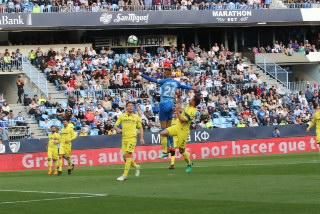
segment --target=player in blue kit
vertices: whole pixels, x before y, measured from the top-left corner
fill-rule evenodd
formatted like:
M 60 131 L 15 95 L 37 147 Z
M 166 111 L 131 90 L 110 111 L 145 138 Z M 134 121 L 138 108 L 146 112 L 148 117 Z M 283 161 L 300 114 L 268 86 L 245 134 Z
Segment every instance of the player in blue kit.
M 176 94 L 178 90 L 178 89 L 191 90 L 193 89 L 193 87 L 189 85 L 184 85 L 177 81 L 171 78 L 171 70 L 166 70 L 165 72 L 165 76 L 166 78 L 162 80 L 158 80 L 150 77 L 142 73 L 142 77 L 151 82 L 152 82 L 156 83 L 160 85 L 160 97 L 159 114 L 159 118 L 161 126 L 163 130 L 171 126 L 172 116 L 173 118 L 173 112 L 175 108 L 176 100 Z M 163 149 L 162 153 L 161 158 L 165 158 L 168 157 L 168 152 L 173 153 L 170 155 L 174 155 L 174 148 L 173 151 L 169 151 L 169 149 L 168 144 L 173 146 L 173 138 L 171 137 L 167 137 L 161 136 L 161 142 Z

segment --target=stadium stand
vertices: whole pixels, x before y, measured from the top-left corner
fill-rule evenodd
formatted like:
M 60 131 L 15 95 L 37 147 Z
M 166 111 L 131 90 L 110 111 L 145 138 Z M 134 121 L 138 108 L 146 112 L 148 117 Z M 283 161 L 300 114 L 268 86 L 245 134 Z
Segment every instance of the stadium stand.
M 70 0 L 64 3 L 45 1 L 40 2 L 26 1 L 20 2 L 9 0 L 6 4 L 2 4 L 0 8 L 0 13 L 22 13 L 20 12 L 32 13 L 63 12 L 61 13 L 74 12 L 93 12 L 116 11 L 127 11 L 150 10 L 223 10 L 256 9 L 269 8 L 272 3 L 271 0 L 262 1 L 258 0 L 244 1 L 205 1 L 201 0 L 197 1 L 189 0 L 174 1 L 164 0 L 163 1 L 159 0 L 135 0 L 129 1 L 119 0 L 105 1 L 107 0 L 99 1 L 88 1 L 84 0 L 80 1 L 76 1 Z M 299 1 L 284 1 L 286 8 L 316 8 L 320 5 L 318 1 L 307 1 L 303 2 Z
M 159 95 L 157 86 L 142 79 L 139 73 L 143 72 L 159 79 L 163 78 L 161 70 L 168 68 L 173 69 L 173 78 L 188 84 L 200 81 L 200 89 L 203 100 L 199 108 L 200 112 L 193 127 L 211 128 L 246 127 L 294 124 L 303 124 L 309 121 L 314 110 L 313 105 L 319 98 L 318 88 L 309 87 L 304 91 L 294 94 L 281 90 L 278 84 L 273 85 L 266 81 L 264 74 L 256 66 L 251 64 L 239 53 L 233 53 L 221 45 L 215 44 L 210 51 L 206 51 L 199 46 L 192 45 L 188 48 L 183 44 L 177 49 L 173 47 L 169 48 L 158 47 L 156 53 L 152 53 L 142 48 L 136 50 L 132 53 L 122 53 L 116 52 L 111 49 L 101 49 L 98 53 L 92 48 L 66 48 L 62 50 L 49 49 L 49 51 L 43 51 L 39 48 L 34 54 L 35 58 L 30 54 L 33 65 L 41 70 L 46 76 L 47 80 L 55 84 L 57 90 L 63 91 L 68 96 L 68 101 L 60 103 L 41 97 L 28 98 L 25 103 L 29 108 L 29 113 L 38 121 L 41 128 L 48 132 L 51 125 L 61 126 L 61 120 L 66 118 L 72 121 L 82 136 L 91 135 L 110 135 L 114 134 L 113 124 L 124 108 L 126 100 L 136 101 L 143 117 L 144 128 L 158 130 Z M 189 93 L 184 91 L 183 97 L 184 103 L 188 101 Z
M 0 95 L 0 130 L 1 140 L 16 140 L 26 138 L 30 136 L 30 130 L 28 126 L 27 125 L 26 119 L 23 117 L 22 112 L 18 112 L 18 113 L 11 108 L 6 101 L 3 96 L 4 95 Z

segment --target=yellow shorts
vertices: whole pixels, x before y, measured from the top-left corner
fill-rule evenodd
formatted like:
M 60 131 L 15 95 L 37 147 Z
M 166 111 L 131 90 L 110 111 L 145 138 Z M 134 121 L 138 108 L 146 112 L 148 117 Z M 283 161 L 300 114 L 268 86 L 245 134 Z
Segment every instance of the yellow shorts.
M 135 139 L 123 139 L 122 142 L 122 152 L 125 153 L 132 153 L 136 150 L 135 149 L 137 143 L 137 140 Z
M 49 148 L 47 153 L 48 159 L 58 160 L 59 155 L 58 148 Z
M 72 153 L 72 148 L 71 144 L 64 144 L 60 145 L 59 151 L 59 155 L 63 155 L 67 157 L 70 157 Z
M 175 136 L 176 138 L 174 140 L 174 144 L 176 148 L 180 148 L 185 149 L 187 144 L 190 131 L 189 130 L 178 125 L 173 125 L 175 126 L 168 127 L 167 129 L 169 133 L 170 136 Z

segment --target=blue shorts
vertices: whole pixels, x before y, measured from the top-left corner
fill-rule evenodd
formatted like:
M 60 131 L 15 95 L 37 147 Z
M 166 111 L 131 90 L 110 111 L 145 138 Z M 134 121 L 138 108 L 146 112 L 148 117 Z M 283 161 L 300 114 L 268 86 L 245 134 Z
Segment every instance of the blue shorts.
M 166 101 L 161 101 L 159 105 L 159 118 L 160 122 L 165 121 L 171 121 L 173 117 L 173 112 L 175 104 L 172 101 L 168 100 L 164 100 Z

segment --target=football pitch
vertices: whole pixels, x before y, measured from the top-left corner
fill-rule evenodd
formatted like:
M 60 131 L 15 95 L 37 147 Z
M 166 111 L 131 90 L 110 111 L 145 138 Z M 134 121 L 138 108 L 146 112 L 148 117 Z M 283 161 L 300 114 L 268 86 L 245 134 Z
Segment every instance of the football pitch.
M 320 154 L 314 154 L 260 157 L 196 161 L 191 174 L 185 174 L 185 162 L 178 162 L 176 170 L 167 170 L 167 163 L 143 164 L 140 177 L 134 177 L 134 169 L 130 174 L 129 180 L 122 182 L 115 181 L 117 177 L 122 174 L 122 166 L 86 168 L 77 168 L 71 176 L 65 175 L 58 177 L 47 176 L 45 171 L 33 171 L 14 173 L 0 173 L 0 214 L 44 214 L 49 213 L 88 214 L 121 214 L 125 213 L 154 214 L 183 214 L 187 213 L 198 214 L 226 214 L 230 213 L 241 214 L 263 214 L 268 213 L 277 214 L 320 214 Z

